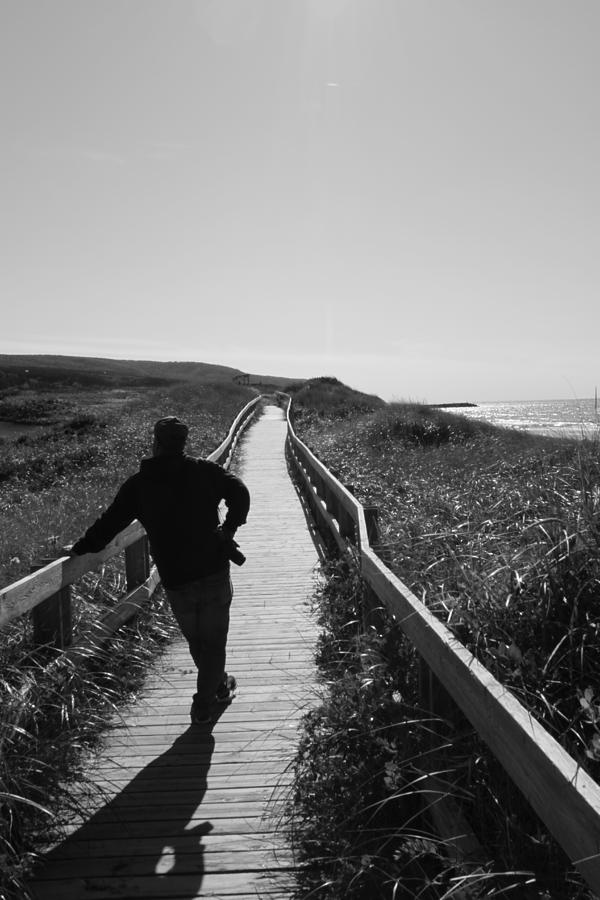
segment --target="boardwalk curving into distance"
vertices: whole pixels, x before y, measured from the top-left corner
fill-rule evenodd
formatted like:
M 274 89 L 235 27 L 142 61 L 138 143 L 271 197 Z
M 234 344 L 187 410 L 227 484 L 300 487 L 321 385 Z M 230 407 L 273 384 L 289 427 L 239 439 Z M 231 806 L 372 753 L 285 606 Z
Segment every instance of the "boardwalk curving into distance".
M 289 765 L 296 746 L 298 720 L 315 698 L 314 648 L 317 631 L 306 604 L 314 589 L 318 558 L 298 497 L 288 475 L 284 452 L 286 425 L 281 409 L 267 405 L 236 451 L 237 468 L 251 491 L 252 504 L 248 522 L 237 535 L 248 562 L 241 568 L 231 567 L 235 591 L 228 648 L 228 670 L 238 677 L 238 695 L 211 730 L 189 726 L 190 699 L 195 687 L 195 671 L 184 640 L 175 642 L 153 671 L 141 696 L 109 733 L 102 753 L 93 762 L 93 780 L 103 790 L 104 802 L 81 824 L 71 822 L 67 839 L 51 852 L 32 889 L 35 900 L 156 900 L 191 900 L 198 897 L 289 898 L 293 884 L 294 861 L 280 826 L 281 809 L 290 780 Z

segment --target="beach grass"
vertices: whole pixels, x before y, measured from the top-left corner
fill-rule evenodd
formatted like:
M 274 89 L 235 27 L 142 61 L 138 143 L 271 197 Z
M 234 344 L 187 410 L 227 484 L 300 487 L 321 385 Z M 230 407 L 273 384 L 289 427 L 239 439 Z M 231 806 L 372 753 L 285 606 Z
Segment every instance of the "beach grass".
M 228 383 L 177 383 L 109 389 L 62 387 L 35 392 L 11 387 L 1 399 L 0 411 L 12 421 L 44 426 L 35 436 L 2 443 L 0 478 L 0 587 L 25 575 L 39 558 L 61 555 L 61 547 L 75 540 L 111 500 L 123 479 L 138 469 L 141 458 L 151 452 L 153 422 L 163 415 L 178 415 L 190 424 L 189 452 L 204 456 L 221 443 L 238 411 L 257 394 L 251 389 Z M 39 851 L 59 838 L 61 813 L 73 814 L 74 795 L 81 797 L 86 780 L 84 760 L 117 710 L 139 687 L 148 666 L 176 630 L 159 587 L 148 606 L 135 621 L 123 627 L 103 651 L 75 664 L 67 657 L 58 659 L 51 649 L 33 647 L 30 616 L 24 616 L 4 628 L 0 637 L 0 896 L 5 900 L 26 900 L 26 882 Z M 123 560 L 113 559 L 96 572 L 89 572 L 73 589 L 74 632 L 93 623 L 126 592 Z
M 237 412 L 256 394 L 250 388 L 227 383 L 174 383 L 167 387 L 105 390 L 13 391 L 4 398 L 4 415 L 19 422 L 20 411 L 25 410 L 28 422 L 45 425 L 43 434 L 0 442 L 0 588 L 27 573 L 37 558 L 49 556 L 62 546 L 76 539 L 113 497 L 124 478 L 138 470 L 141 457 L 151 454 L 153 422 L 165 415 L 179 415 L 191 426 L 187 449 L 194 455 L 207 455 L 224 439 Z
M 297 432 L 365 505 L 378 506 L 381 532 L 380 554 L 401 579 L 518 698 L 592 776 L 597 778 L 600 758 L 599 636 L 596 610 L 600 575 L 600 457 L 598 441 L 552 439 L 496 428 L 453 413 L 412 404 L 391 404 L 373 411 L 338 416 L 335 410 L 314 412 L 306 388 L 294 407 Z M 589 896 L 563 855 L 476 736 L 468 728 L 453 750 L 458 769 L 452 780 L 466 814 L 491 858 L 494 872 L 528 871 L 534 882 L 517 896 L 576 898 Z M 401 690 L 404 701 L 419 701 L 410 695 L 410 677 Z

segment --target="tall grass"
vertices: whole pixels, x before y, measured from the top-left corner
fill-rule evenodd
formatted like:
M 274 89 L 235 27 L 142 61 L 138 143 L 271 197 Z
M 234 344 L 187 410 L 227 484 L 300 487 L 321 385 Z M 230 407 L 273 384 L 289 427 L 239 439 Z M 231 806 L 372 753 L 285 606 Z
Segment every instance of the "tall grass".
M 303 718 L 301 737 L 294 764 L 293 790 L 288 806 L 291 833 L 297 855 L 302 862 L 297 899 L 311 897 L 359 900 L 406 898 L 472 900 L 487 897 L 545 898 L 546 894 L 531 866 L 515 872 L 492 853 L 477 860 L 462 858 L 434 832 L 429 809 L 440 791 L 461 801 L 466 789 L 461 786 L 463 758 L 447 759 L 446 742 L 437 722 L 419 703 L 418 669 L 408 644 L 397 627 L 363 630 L 364 590 L 357 567 L 347 561 L 327 565 L 326 579 L 314 602 L 322 630 L 317 657 L 323 681 L 323 701 Z M 443 771 L 433 785 L 429 775 L 438 768 L 444 759 Z
M 363 503 L 379 505 L 382 536 L 380 551 L 399 576 L 521 701 L 594 777 L 599 778 L 600 750 L 600 644 L 596 609 L 600 583 L 600 454 L 597 440 L 563 441 L 495 429 L 455 415 L 399 403 L 374 413 L 341 419 L 333 412 L 322 417 L 300 416 L 299 433 L 340 476 Z M 503 869 L 533 869 L 542 884 L 546 874 L 551 897 L 587 896 L 565 859 L 492 758 L 467 727 L 463 741 L 453 749 L 464 773 L 456 781 L 459 790 L 473 795 L 464 804 L 480 836 Z
M 25 900 L 25 883 L 38 852 L 61 835 L 57 823 L 62 812 L 73 813 L 74 783 L 79 797 L 85 780 L 84 752 L 92 748 L 119 705 L 140 685 L 148 665 L 173 633 L 172 619 L 163 604 L 159 588 L 147 609 L 133 623 L 123 627 L 102 653 L 75 664 L 68 656 L 57 659 L 49 648 L 33 648 L 29 617 L 24 616 L 1 632 L 0 643 L 0 900 Z M 111 499 L 124 478 L 138 469 L 140 458 L 150 452 L 152 423 L 162 415 L 177 414 L 191 424 L 189 452 L 204 456 L 222 441 L 239 409 L 255 394 L 236 385 L 178 385 L 160 390 L 128 392 L 115 406 L 98 393 L 71 392 L 50 407 L 61 414 L 46 434 L 10 445 L 5 442 L 0 488 L 0 586 L 28 573 L 30 564 L 40 556 L 55 555 L 63 544 L 76 539 Z M 126 591 L 122 561 L 110 560 L 99 573 L 88 573 L 74 588 L 74 631 L 83 623 L 89 628 Z M 49 406 L 26 397 L 26 410 L 40 415 Z M 20 403 L 18 392 L 11 391 L 11 403 Z
M 96 392 L 70 392 L 55 398 L 42 395 L 46 406 L 54 399 L 61 415 L 49 431 L 39 436 L 1 443 L 0 476 L 0 587 L 10 583 L 28 572 L 36 558 L 46 556 L 56 548 L 73 541 L 99 512 L 111 501 L 124 478 L 138 469 L 141 458 L 151 452 L 153 422 L 163 415 L 179 415 L 190 424 L 189 453 L 205 456 L 224 439 L 236 414 L 255 394 L 247 388 L 226 384 L 183 384 L 157 390 L 119 392 L 117 397 Z M 12 395 L 11 405 L 39 408 L 30 396 Z
M 455 417 L 455 423 L 431 421 L 423 434 L 451 435 L 438 442 L 429 437 L 415 443 L 412 412 L 396 408 L 352 424 L 309 431 L 308 437 L 363 502 L 379 505 L 382 528 L 382 551 L 406 584 L 453 629 L 459 638 L 544 721 L 545 726 L 594 774 L 596 770 L 596 688 L 600 667 L 600 633 L 595 609 L 600 585 L 600 446 L 596 440 L 562 441 L 506 432 Z
M 103 651 L 87 658 L 56 657 L 52 652 L 33 648 L 18 624 L 8 629 L 0 646 L 0 706 L 2 710 L 0 727 L 0 895 L 4 900 L 24 900 L 27 896 L 25 882 L 39 853 L 61 837 L 60 821 L 78 812 L 81 799 L 93 789 L 86 776 L 85 755 L 96 745 L 104 729 L 121 704 L 140 687 L 148 666 L 176 631 L 159 589 L 148 606 L 133 623 L 123 627 Z M 92 600 L 81 594 L 78 605 L 78 616 L 88 626 L 99 618 L 121 588 L 119 572 L 106 569 L 101 580 L 90 577 L 84 590 Z
M 296 417 L 305 419 L 305 424 L 309 424 L 314 418 L 324 418 L 333 415 L 337 418 L 345 418 L 382 408 L 386 405 L 379 397 L 363 393 L 347 387 L 334 377 L 324 376 L 288 386 L 287 390 L 294 399 Z

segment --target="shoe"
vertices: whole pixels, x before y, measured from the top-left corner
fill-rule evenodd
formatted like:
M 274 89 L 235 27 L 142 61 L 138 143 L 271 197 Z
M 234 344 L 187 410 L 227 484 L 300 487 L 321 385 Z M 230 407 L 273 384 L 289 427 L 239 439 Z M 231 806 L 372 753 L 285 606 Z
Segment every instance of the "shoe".
M 235 677 L 231 675 L 226 674 L 223 681 L 217 690 L 216 695 L 216 701 L 220 704 L 226 704 L 232 701 L 235 695 L 237 684 Z
M 192 724 L 199 725 L 206 725 L 212 722 L 213 718 L 213 713 L 211 709 L 207 708 L 203 709 L 197 707 L 193 704 L 191 709 L 190 716 Z

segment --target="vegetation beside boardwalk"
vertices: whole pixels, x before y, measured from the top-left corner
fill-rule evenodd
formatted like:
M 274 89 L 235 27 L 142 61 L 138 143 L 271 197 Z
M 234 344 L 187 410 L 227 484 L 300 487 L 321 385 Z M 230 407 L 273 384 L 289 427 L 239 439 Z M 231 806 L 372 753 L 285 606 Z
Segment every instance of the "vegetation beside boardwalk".
M 64 544 L 74 540 L 114 495 L 123 479 L 138 470 L 141 457 L 151 454 L 153 422 L 159 417 L 170 414 L 182 416 L 190 425 L 189 452 L 203 456 L 216 448 L 226 436 L 232 421 L 243 406 L 257 394 L 252 389 L 225 382 L 200 384 L 175 382 L 167 387 L 130 390 L 116 387 L 109 391 L 97 389 L 48 391 L 10 390 L 0 397 L 0 412 L 5 419 L 19 422 L 24 414 L 31 421 L 45 426 L 43 433 L 0 442 L 0 588 L 28 572 L 36 557 L 50 555 Z
M 392 404 L 338 415 L 338 408 L 352 409 L 354 393 L 338 382 L 336 399 L 330 410 L 313 407 L 308 384 L 296 393 L 294 419 L 298 434 L 355 494 L 363 504 L 379 506 L 383 554 L 394 571 L 454 632 L 465 645 L 530 709 L 593 777 L 599 778 L 600 750 L 600 641 L 597 605 L 600 583 L 600 456 L 598 440 L 564 441 L 503 430 L 443 411 L 412 404 Z M 576 898 L 589 896 L 557 847 L 488 752 L 467 727 L 444 736 L 454 745 L 447 757 L 458 766 L 450 781 L 496 872 L 529 871 L 536 885 L 518 887 L 518 897 Z M 309 735 L 327 731 L 330 720 L 339 746 L 355 747 L 351 728 L 336 718 L 336 710 L 343 707 L 337 687 L 324 708 L 318 730 L 308 721 Z M 325 744 L 317 740 L 310 761 L 317 781 L 326 777 Z M 395 685 L 405 703 L 419 703 L 410 676 Z M 364 779 L 350 780 L 344 790 L 358 789 L 354 803 L 359 804 Z M 364 876 L 361 858 L 351 861 L 358 886 Z M 491 884 L 483 881 L 478 896 L 488 896 Z M 342 840 L 338 859 L 347 859 L 347 847 Z M 336 769 L 344 770 L 346 757 L 342 753 Z M 330 861 L 335 858 L 331 845 L 326 852 Z M 375 723 L 379 714 L 375 705 L 371 713 Z
M 294 783 L 288 806 L 292 840 L 301 866 L 296 896 L 356 900 L 391 897 L 418 897 L 434 900 L 456 875 L 422 813 L 419 760 L 428 750 L 427 716 L 415 706 L 406 703 L 397 686 L 404 683 L 404 668 L 411 665 L 395 629 L 380 635 L 362 633 L 363 586 L 357 569 L 345 560 L 325 566 L 325 579 L 315 599 L 315 612 L 322 631 L 316 657 L 325 686 L 323 702 L 306 714 L 294 765 Z
M 162 415 L 179 415 L 190 424 L 189 452 L 205 456 L 223 441 L 236 414 L 257 392 L 226 380 L 220 382 L 171 380 L 156 387 L 156 382 L 121 385 L 116 374 L 109 387 L 87 382 L 85 389 L 67 382 L 22 386 L 13 383 L 0 392 L 0 418 L 44 426 L 40 434 L 0 443 L 0 587 L 28 573 L 32 563 L 41 557 L 59 554 L 61 546 L 76 539 L 112 498 L 123 479 L 137 470 L 141 458 L 151 452 L 153 422 Z M 94 746 L 115 709 L 138 689 L 149 661 L 160 651 L 174 629 L 159 588 L 145 613 L 119 631 L 101 656 L 76 665 L 66 660 L 55 662 L 52 650 L 33 648 L 28 615 L 4 628 L 0 640 L 0 900 L 25 900 L 25 882 L 34 861 L 35 852 L 58 835 L 61 812 L 71 811 L 75 796 L 81 800 L 85 775 L 81 762 L 83 752 Z M 88 573 L 73 589 L 74 631 L 89 625 L 126 593 L 123 560 L 111 560 L 98 572 Z
M 93 783 L 88 780 L 85 762 L 89 752 L 99 746 L 105 729 L 123 704 L 132 698 L 142 685 L 149 665 L 163 649 L 176 630 L 160 589 L 137 618 L 121 628 L 101 653 L 89 657 L 85 664 L 65 658 L 58 660 L 49 652 L 34 652 L 17 623 L 5 630 L 0 647 L 0 703 L 2 710 L 0 729 L 0 896 L 3 900 L 28 900 L 27 882 L 34 868 L 38 854 L 61 838 L 63 822 L 85 815 L 85 803 L 96 800 Z M 104 568 L 100 576 L 88 576 L 79 589 L 78 620 L 87 626 L 99 617 L 99 611 L 114 604 L 116 595 L 125 591 L 119 570 Z
M 330 900 L 359 900 L 409 898 L 424 900 L 481 900 L 488 897 L 517 897 L 522 900 L 592 897 L 576 880 L 564 893 L 566 862 L 558 849 L 536 848 L 537 829 L 530 818 L 517 823 L 527 844 L 519 863 L 501 852 L 483 852 L 478 859 L 459 859 L 436 833 L 428 808 L 440 791 L 460 801 L 470 796 L 463 783 L 466 755 L 473 751 L 473 736 L 447 755 L 446 738 L 435 719 L 420 705 L 418 665 L 414 653 L 398 627 L 362 630 L 364 587 L 357 567 L 347 560 L 327 564 L 323 586 L 315 601 L 315 611 L 323 629 L 316 658 L 324 681 L 322 702 L 305 715 L 293 769 L 295 782 L 287 804 L 290 835 L 301 865 L 296 900 L 314 897 Z M 483 762 L 477 766 L 481 746 L 472 758 L 471 777 L 475 783 L 482 776 Z M 503 809 L 492 809 L 491 816 L 499 826 L 505 815 Z M 436 772 L 436 781 L 429 781 L 430 772 Z

